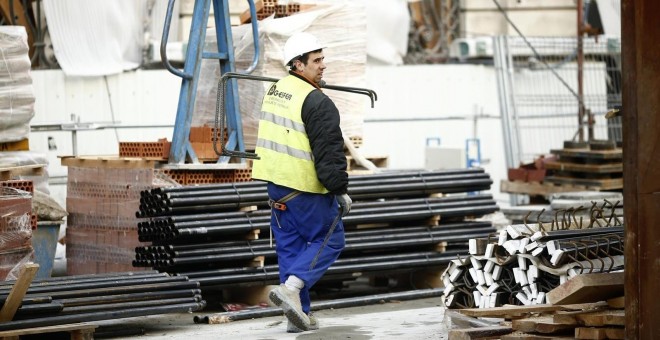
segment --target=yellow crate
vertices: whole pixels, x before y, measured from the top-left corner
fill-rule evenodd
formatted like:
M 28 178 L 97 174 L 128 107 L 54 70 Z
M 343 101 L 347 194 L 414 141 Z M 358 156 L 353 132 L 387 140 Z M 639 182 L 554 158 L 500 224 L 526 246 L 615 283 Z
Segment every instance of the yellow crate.
M 27 138 L 22 140 L 13 142 L 8 142 L 0 143 L 0 151 L 6 152 L 7 151 L 29 151 L 29 138 L 28 140 Z

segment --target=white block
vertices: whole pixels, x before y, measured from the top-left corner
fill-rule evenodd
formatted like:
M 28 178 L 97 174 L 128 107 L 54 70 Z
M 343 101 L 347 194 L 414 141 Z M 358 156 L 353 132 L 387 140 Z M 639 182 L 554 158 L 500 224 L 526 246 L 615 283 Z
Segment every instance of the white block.
M 459 276 L 462 274 L 463 270 L 457 268 L 450 276 L 450 281 L 452 282 L 456 282 Z
M 496 264 L 492 261 L 487 261 L 485 265 L 484 264 L 484 269 L 483 269 L 485 273 L 491 273 L 495 265 Z
M 477 285 L 478 292 L 479 291 L 482 295 L 482 296 L 486 295 L 487 288 L 481 285 Z
M 533 251 L 538 245 L 538 243 L 536 242 L 532 242 L 525 246 L 526 251 L 529 252 Z
M 552 265 L 556 265 L 558 261 L 560 256 L 564 253 L 562 250 L 558 250 L 554 251 L 551 257 L 550 261 Z
M 546 234 L 540 231 L 536 231 L 531 237 L 531 240 L 534 241 L 536 241 L 542 237 Z
M 565 283 L 568 279 L 568 276 L 566 275 L 560 275 L 560 284 L 561 284 Z
M 502 267 L 498 265 L 495 265 L 493 269 L 492 276 L 494 280 L 499 280 L 502 271 Z
M 523 270 L 527 270 L 527 263 L 526 258 L 519 256 L 518 259 L 518 264 L 520 269 Z
M 520 301 L 525 305 L 530 305 L 531 303 L 527 297 L 526 297 L 524 293 L 520 292 L 516 294 L 516 298 Z
M 493 278 L 492 277 L 491 273 L 485 272 L 484 274 L 486 285 L 491 286 L 494 282 Z
M 516 267 L 512 269 L 514 275 L 514 279 L 516 283 L 520 284 L 521 283 L 520 278 L 520 269 Z
M 474 290 L 473 293 L 474 300 L 474 304 L 477 306 L 479 306 L 482 296 L 482 295 L 479 290 Z
M 485 295 L 490 295 L 494 293 L 499 287 L 499 284 L 495 282 L 488 287 L 488 288 L 486 292 L 487 294 Z
M 529 281 L 528 283 L 526 272 L 522 270 L 521 269 L 519 274 L 520 284 L 523 286 L 528 285 Z
M 478 282 L 478 280 L 477 273 L 475 268 L 469 268 L 469 270 L 468 271 L 474 283 Z
M 479 260 L 475 257 L 470 257 L 470 261 L 471 261 L 473 267 L 478 270 L 482 268 L 482 264 L 481 264 L 480 260 Z
M 530 284 L 535 282 L 538 277 L 538 269 L 536 266 L 532 265 L 531 264 L 527 270 L 527 277 L 528 281 Z
M 477 255 L 477 239 L 469 239 L 469 254 L 473 255 Z
M 503 246 L 507 239 L 507 234 L 506 230 L 501 230 L 499 234 L 498 245 Z
M 533 283 L 530 283 L 529 288 L 530 286 L 531 294 L 531 298 L 535 298 L 534 299 L 538 296 L 538 289 L 537 284 Z
M 521 239 L 521 241 L 520 246 L 518 250 L 518 251 L 523 254 L 527 252 L 526 250 L 526 246 L 529 244 L 530 240 L 529 238 L 525 238 Z
M 514 255 L 516 254 L 519 248 L 520 244 L 520 240 L 509 240 L 505 242 L 503 246 L 507 251 L 509 254 Z
M 537 304 L 541 304 L 545 303 L 545 293 L 543 292 L 539 292 L 536 298 L 536 302 Z
M 541 254 L 545 248 L 540 247 L 535 249 L 534 249 L 531 254 L 534 256 L 538 257 Z
M 559 243 L 556 241 L 550 241 L 546 243 L 546 247 L 550 255 L 553 255 L 555 251 L 557 251 L 559 248 Z
M 490 302 L 488 306 L 488 307 L 492 308 L 496 307 L 498 295 L 498 293 L 495 293 L 490 295 Z
M 486 249 L 484 255 L 485 258 L 492 258 L 493 256 L 495 245 L 496 244 L 489 243 L 488 245 L 487 243 Z
M 448 294 L 454 289 L 454 285 L 450 283 L 451 284 L 446 285 L 444 289 L 444 294 Z
M 477 274 L 478 282 L 479 285 L 485 285 L 486 283 L 484 273 L 482 270 L 477 270 Z

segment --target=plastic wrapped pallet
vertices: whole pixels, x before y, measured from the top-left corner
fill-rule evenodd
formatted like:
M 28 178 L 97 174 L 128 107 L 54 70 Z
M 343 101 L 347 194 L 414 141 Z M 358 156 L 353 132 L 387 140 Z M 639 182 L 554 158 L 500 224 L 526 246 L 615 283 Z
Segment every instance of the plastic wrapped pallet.
M 26 30 L 23 26 L 0 26 L 0 51 L 1 55 L 0 64 L 0 142 L 10 142 L 19 141 L 28 137 L 29 133 L 29 122 L 34 115 L 34 104 L 35 100 L 30 71 L 31 65 L 28 53 L 29 49 Z
M 259 64 L 251 75 L 281 78 L 287 75 L 287 70 L 283 64 L 283 46 L 289 36 L 298 31 L 313 33 L 326 47 L 324 52 L 327 68 L 324 73 L 324 79 L 328 84 L 355 87 L 365 87 L 367 48 L 366 11 L 361 1 L 337 1 L 329 3 L 320 3 L 308 10 L 283 18 L 268 18 L 259 22 L 260 46 Z M 248 150 L 254 149 L 262 100 L 265 90 L 271 85 L 265 82 L 249 80 L 239 80 L 239 97 L 245 145 Z M 214 60 L 204 60 L 197 92 L 197 99 L 193 119 L 193 126 L 213 125 L 215 118 L 218 80 L 220 79 L 219 63 Z M 365 111 L 369 101 L 367 97 L 355 94 L 330 90 L 323 90 L 337 104 L 341 117 L 341 125 L 344 135 L 351 137 L 361 137 Z M 237 72 L 244 70 L 252 63 L 254 53 L 253 39 L 250 25 L 232 27 Z M 207 31 L 206 50 L 217 51 L 215 28 Z
M 0 187 L 0 280 L 15 279 L 16 271 L 22 264 L 32 260 L 33 256 L 33 250 L 31 246 L 32 231 L 31 220 L 31 196 L 28 192 L 14 188 L 8 187 Z

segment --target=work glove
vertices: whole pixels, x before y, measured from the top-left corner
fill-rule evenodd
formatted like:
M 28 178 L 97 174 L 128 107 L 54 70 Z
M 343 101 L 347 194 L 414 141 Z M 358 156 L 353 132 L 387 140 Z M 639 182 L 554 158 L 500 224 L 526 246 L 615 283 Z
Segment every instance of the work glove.
M 343 195 L 336 195 L 336 198 L 339 205 L 342 210 L 342 217 L 346 216 L 349 212 L 351 208 L 352 203 L 352 199 L 346 194 L 341 194 Z

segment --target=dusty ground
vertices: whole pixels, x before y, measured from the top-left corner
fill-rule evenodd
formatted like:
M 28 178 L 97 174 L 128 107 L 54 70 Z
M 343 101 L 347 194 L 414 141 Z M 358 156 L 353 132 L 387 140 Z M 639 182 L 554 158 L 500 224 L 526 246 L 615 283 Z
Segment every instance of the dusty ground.
M 122 330 L 143 329 L 144 335 L 118 335 L 112 338 L 153 340 L 192 339 L 239 339 L 243 340 L 252 339 L 268 340 L 289 339 L 350 339 L 355 340 L 378 339 L 413 339 L 417 340 L 434 339 L 447 339 L 447 329 L 443 320 L 445 309 L 440 303 L 440 298 L 428 298 L 418 300 L 395 302 L 367 306 L 316 311 L 315 313 L 321 325 L 319 330 L 295 334 L 286 333 L 286 322 L 283 316 L 270 317 L 219 324 L 194 324 L 193 319 L 194 315 L 203 316 L 210 315 L 210 313 L 177 314 L 120 320 L 102 323 L 103 325 Z M 100 337 L 101 333 L 97 333 L 96 338 L 109 338 L 106 336 Z

